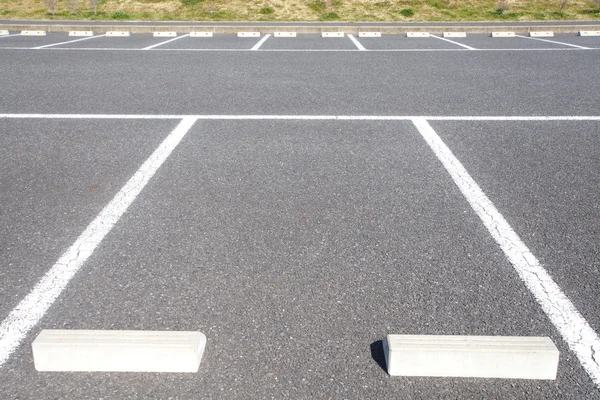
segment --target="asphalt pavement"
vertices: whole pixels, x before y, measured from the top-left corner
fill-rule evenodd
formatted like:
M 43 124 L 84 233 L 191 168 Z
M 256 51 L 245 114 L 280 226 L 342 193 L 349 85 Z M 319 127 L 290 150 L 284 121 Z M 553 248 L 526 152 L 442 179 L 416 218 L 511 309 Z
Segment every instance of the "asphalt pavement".
M 348 37 L 332 39 L 303 34 L 294 39 L 269 38 L 255 51 L 259 39 L 220 35 L 210 39 L 182 37 L 174 41 L 139 34 L 126 38 L 102 37 L 36 49 L 76 39 L 55 33 L 39 38 L 15 36 L 0 38 L 0 205 L 0 314 L 4 320 L 187 114 L 199 117 L 59 296 L 0 368 L 0 397 L 7 399 L 36 398 L 231 398 L 600 399 L 598 385 L 538 302 L 410 119 L 424 116 L 596 333 L 600 330 L 598 249 L 600 130 L 597 71 L 600 39 L 558 34 L 548 42 L 523 38 L 495 39 L 480 34 L 456 39 L 390 37 L 357 40 L 368 50 L 362 51 Z M 558 376 L 555 381 L 389 377 L 386 372 L 380 341 L 388 334 L 550 336 L 561 352 Z M 34 371 L 30 344 L 41 329 L 95 329 L 200 330 L 209 338 L 199 372 L 194 374 L 120 373 L 51 373 Z M 509 120 L 516 117 L 565 116 L 565 120 Z M 477 122 L 476 116 L 498 116 Z

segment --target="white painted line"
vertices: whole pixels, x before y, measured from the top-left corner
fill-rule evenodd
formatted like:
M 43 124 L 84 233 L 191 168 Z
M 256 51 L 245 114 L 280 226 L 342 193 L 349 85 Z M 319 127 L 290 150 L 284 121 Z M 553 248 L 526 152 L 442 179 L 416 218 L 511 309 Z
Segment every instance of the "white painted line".
M 170 42 L 184 38 L 189 36 L 189 34 L 188 34 L 180 36 L 158 43 L 144 48 L 141 50 L 149 50 L 157 47 Z
M 326 38 L 338 38 L 343 37 L 345 36 L 344 32 L 322 32 L 321 35 L 321 37 Z
M 529 34 L 530 37 L 553 37 L 554 35 L 555 34 L 551 31 L 533 31 L 529 32 Z
M 510 38 L 515 37 L 515 33 L 513 32 L 492 32 L 492 35 L 490 35 L 494 38 Z
M 580 31 L 579 34 L 579 36 L 600 36 L 600 31 Z
M 428 37 L 430 36 L 429 32 L 407 32 L 407 37 L 412 38 L 419 38 Z
M 5 36 L 9 35 L 9 31 L 7 30 L 0 30 L 0 36 Z
M 358 50 L 362 51 L 366 51 L 367 50 L 352 34 L 348 34 L 347 37 L 350 38 L 350 39 L 358 49 Z
M 447 42 L 452 43 L 461 47 L 465 48 L 469 50 L 478 50 L 470 46 L 454 41 L 446 38 L 431 34 L 430 36 L 437 39 L 442 40 Z
M 596 386 L 600 388 L 600 359 L 596 358 L 600 351 L 600 338 L 535 257 L 454 155 L 424 118 L 420 118 L 413 121 L 423 138 L 443 165 L 474 210 L 515 269 L 519 276 L 568 345 L 570 349 L 576 356 Z
M 98 36 L 86 37 L 82 38 L 63 42 L 46 45 L 31 48 L 34 49 L 42 49 L 60 45 L 78 42 L 105 36 L 106 35 L 96 35 Z
M 382 36 L 381 32 L 359 32 L 359 38 L 368 37 L 380 37 Z
M 443 35 L 441 35 L 445 38 L 463 38 L 467 36 L 466 32 L 443 32 Z
M 388 116 L 352 115 L 238 115 L 190 115 L 168 114 L 163 115 L 147 114 L 13 114 L 0 114 L 0 119 L 115 119 L 140 119 L 149 120 L 193 118 L 199 120 L 330 120 L 353 121 L 402 121 L 420 119 L 435 121 L 529 121 L 600 121 L 600 116 L 477 116 Z
M 295 37 L 297 36 L 296 32 L 287 32 L 282 31 L 278 32 L 274 32 L 274 37 L 280 37 L 284 38 L 289 37 Z
M 516 379 L 541 379 L 552 380 L 556 379 L 560 353 L 550 338 L 546 337 L 461 336 L 429 335 L 388 335 L 383 344 L 388 373 L 393 376 L 470 377 Z
M 141 166 L 132 177 L 87 227 L 74 243 L 68 248 L 25 298 L 20 302 L 0 324 L 0 367 L 4 364 L 30 331 L 39 321 L 101 242 L 119 220 L 163 163 L 197 120 L 192 117 L 185 117 Z
M 153 37 L 176 37 L 177 35 L 177 33 L 173 31 L 161 31 L 159 32 L 153 32 Z
M 36 31 L 28 30 L 25 30 L 21 31 L 21 36 L 46 36 L 46 32 L 44 31 Z
M 213 37 L 213 32 L 191 32 L 189 36 L 192 37 Z
M 237 35 L 237 37 L 260 37 L 260 32 L 238 32 Z
M 15 33 L 17 34 L 12 34 L 4 35 L 0 36 L 0 38 L 10 37 L 15 36 L 21 36 L 21 34 L 19 33 Z
M 569 43 L 560 42 L 552 40 L 543 39 L 531 37 L 524 36 L 520 35 L 516 35 L 516 37 L 527 39 L 534 40 L 551 43 L 568 46 L 580 49 L 589 50 L 592 48 L 571 44 Z
M 114 372 L 151 372 L 192 373 L 198 371 L 206 343 L 206 337 L 202 332 L 182 331 L 159 331 L 77 330 L 42 330 L 32 344 L 34 364 L 37 371 L 91 371 Z
M 271 34 L 267 34 L 257 42 L 257 43 L 250 49 L 254 51 L 259 50 L 259 49 L 265 41 L 266 42 L 271 36 Z
M 94 36 L 93 33 L 93 31 L 69 31 L 69 32 L 68 36 L 73 37 L 85 37 Z
M 126 37 L 130 36 L 130 32 L 124 31 L 107 31 L 105 35 L 107 37 Z

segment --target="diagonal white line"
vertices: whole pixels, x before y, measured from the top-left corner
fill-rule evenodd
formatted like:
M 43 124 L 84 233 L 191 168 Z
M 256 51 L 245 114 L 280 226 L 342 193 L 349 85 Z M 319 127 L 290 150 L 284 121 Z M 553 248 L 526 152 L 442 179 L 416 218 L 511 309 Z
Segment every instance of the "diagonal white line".
M 130 179 L 87 227 L 78 238 L 41 279 L 31 291 L 10 313 L 0 325 L 0 368 L 25 338 L 30 330 L 36 325 L 59 296 L 73 277 L 84 264 L 104 238 L 119 220 L 163 163 L 177 146 L 196 121 L 194 117 L 185 117 L 178 125 L 166 138 Z
M 171 39 L 155 44 L 144 48 L 141 50 L 149 50 L 167 43 L 189 36 L 189 34 L 185 34 L 187 35 L 184 35 Z
M 472 47 L 455 41 L 439 36 L 432 34 L 430 34 L 430 37 L 433 37 L 444 41 L 449 42 L 467 49 L 472 50 L 477 50 L 477 49 Z
M 423 138 L 443 165 L 491 235 L 500 247 L 526 286 L 536 299 L 552 323 L 559 332 L 597 387 L 600 388 L 600 359 L 596 358 L 600 353 L 600 338 L 559 287 L 489 199 L 460 162 L 424 118 L 412 120 Z
M 21 36 L 21 34 L 19 33 L 15 34 L 11 34 L 5 35 L 1 35 L 0 38 L 10 37 L 17 36 Z
M 267 34 L 257 42 L 257 43 L 250 49 L 254 51 L 259 50 L 259 49 L 271 36 L 271 34 Z
M 582 49 L 589 50 L 592 48 L 572 44 L 545 39 L 530 37 L 525 36 L 521 35 L 515 35 L 515 36 L 526 39 L 541 41 L 545 42 L 558 44 L 572 47 Z
M 104 37 L 105 35 L 106 34 L 103 34 L 99 35 L 88 37 L 77 39 L 72 40 L 63 42 L 46 45 L 31 48 L 34 49 L 40 49 L 47 48 L 60 45 L 77 42 L 81 41 L 88 40 L 100 37 Z
M 358 49 L 359 50 L 364 51 L 368 50 L 351 34 L 347 34 L 347 37 L 349 37 Z

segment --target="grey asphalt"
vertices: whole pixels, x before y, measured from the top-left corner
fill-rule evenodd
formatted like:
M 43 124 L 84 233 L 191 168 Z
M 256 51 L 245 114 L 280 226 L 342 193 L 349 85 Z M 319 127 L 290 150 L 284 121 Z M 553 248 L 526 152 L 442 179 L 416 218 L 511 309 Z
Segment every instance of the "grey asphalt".
M 275 121 L 198 121 L 18 350 L 0 370 L 0 398 L 36 398 L 449 398 L 599 399 L 600 394 L 411 122 Z M 597 50 L 536 51 L 302 52 L 0 50 L 0 113 L 394 115 L 598 115 Z M 16 302 L 57 259 L 175 125 L 176 121 L 0 120 L 0 164 L 2 240 L 0 313 L 3 319 Z M 435 122 L 431 124 L 597 332 L 600 327 L 598 271 L 598 122 Z M 390 378 L 383 369 L 380 340 L 388 333 L 550 336 L 562 352 L 557 381 L 419 378 Z M 97 329 L 202 330 L 209 339 L 198 374 L 37 373 L 33 367 L 30 343 L 42 328 Z M 351 40 L 323 39 L 323 45 L 342 50 Z M 135 36 L 123 40 L 140 49 L 147 39 Z M 165 45 L 192 46 L 193 38 L 184 38 Z M 300 37 L 284 45 L 305 48 Z M 480 37 L 480 44 L 492 46 L 496 39 Z M 229 44 L 255 39 L 223 38 Z M 432 37 L 427 46 L 445 45 Z M 517 38 L 509 44 L 534 42 Z

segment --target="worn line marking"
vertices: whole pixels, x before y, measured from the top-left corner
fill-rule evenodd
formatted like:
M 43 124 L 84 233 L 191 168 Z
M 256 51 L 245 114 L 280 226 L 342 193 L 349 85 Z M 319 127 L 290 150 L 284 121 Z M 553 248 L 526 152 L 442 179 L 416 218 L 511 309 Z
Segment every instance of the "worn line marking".
M 271 34 L 267 34 L 257 42 L 251 49 L 253 51 L 255 51 L 259 49 L 262 45 L 267 40 L 271 37 Z
M 429 124 L 426 119 L 418 118 L 412 121 L 424 139 L 448 172 L 471 206 L 502 250 L 518 274 L 570 348 L 576 355 L 584 368 L 596 386 L 600 388 L 600 359 L 596 359 L 596 354 L 600 355 L 600 338 L 563 292 L 504 218 L 463 166 Z
M 351 34 L 347 34 L 347 38 L 348 36 L 350 39 L 360 51 L 366 51 L 367 49 Z
M 571 44 L 557 41 L 532 37 L 529 37 L 521 35 L 516 35 L 517 37 L 527 39 L 541 41 L 545 42 L 558 44 L 586 50 L 590 50 L 592 48 Z
M 41 279 L 31 291 L 10 313 L 0 325 L 0 367 L 4 364 L 25 338 L 29 332 L 39 321 L 65 288 L 73 277 L 119 220 L 170 154 L 177 146 L 196 121 L 194 117 L 185 117 L 141 166 L 137 171 L 88 226 L 78 238 Z
M 184 38 L 185 37 L 187 37 L 191 34 L 184 34 L 186 35 L 179 36 L 162 42 L 146 47 L 141 50 L 149 50 L 167 43 Z
M 472 47 L 455 41 L 439 36 L 432 34 L 430 34 L 430 37 L 433 37 L 437 39 L 452 43 L 456 45 L 460 46 L 469 50 L 477 50 L 477 49 Z
M 103 34 L 99 35 L 72 40 L 63 42 L 46 45 L 31 48 L 34 49 L 42 49 L 60 45 L 77 42 L 81 41 L 88 40 L 100 37 L 104 37 L 105 35 L 106 34 Z

